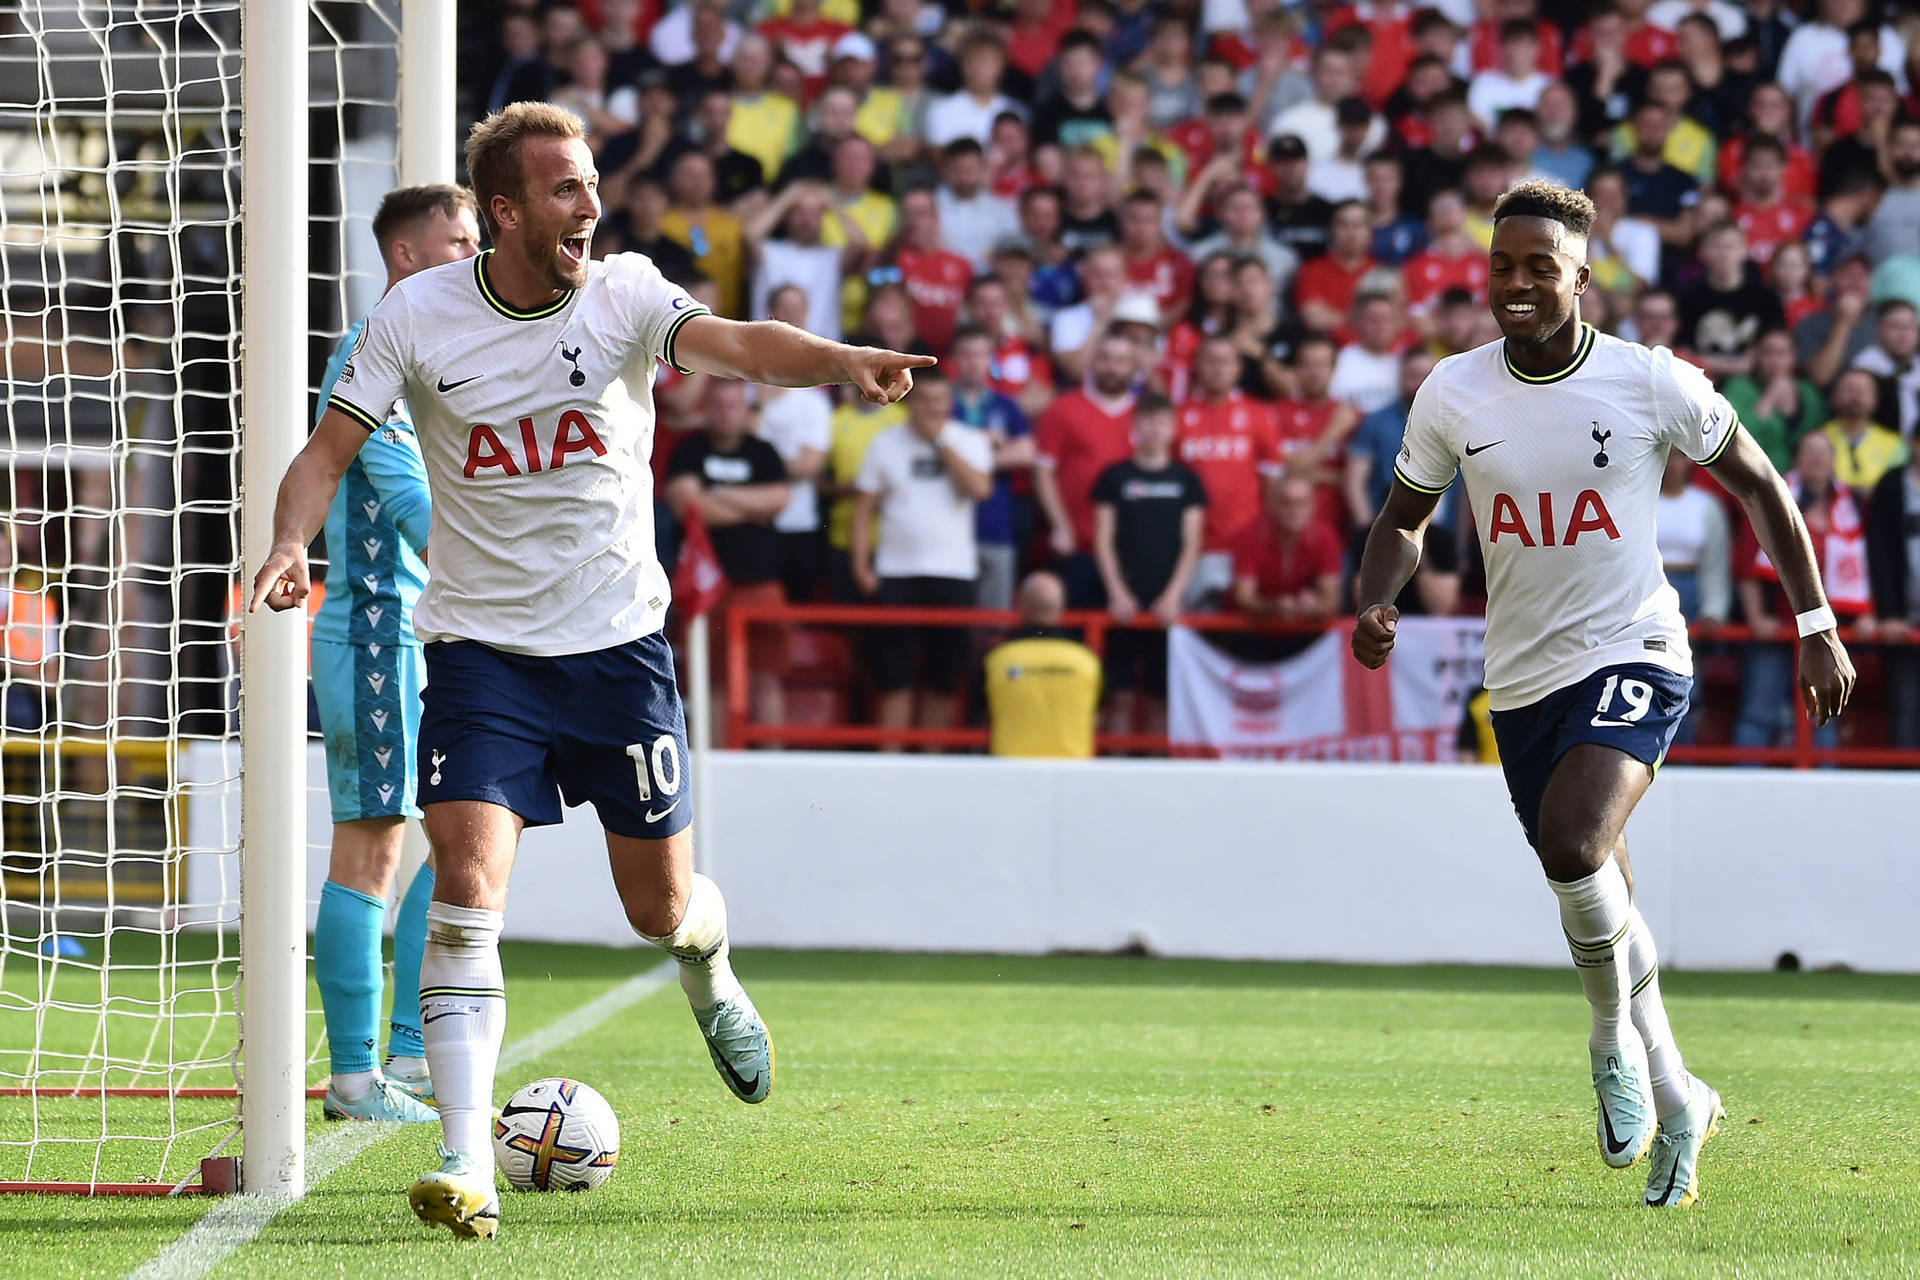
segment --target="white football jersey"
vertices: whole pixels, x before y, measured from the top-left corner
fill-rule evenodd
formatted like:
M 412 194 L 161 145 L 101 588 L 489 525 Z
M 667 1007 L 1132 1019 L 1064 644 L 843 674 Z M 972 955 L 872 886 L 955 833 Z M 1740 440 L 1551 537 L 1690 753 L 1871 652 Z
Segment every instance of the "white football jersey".
M 1464 477 L 1485 559 L 1488 593 L 1485 683 L 1493 710 L 1519 709 L 1610 665 L 1645 661 L 1690 676 L 1693 667 L 1677 596 L 1662 572 L 1656 516 L 1662 473 L 1671 447 L 1706 465 L 1718 458 L 1739 426 L 1731 407 L 1699 369 L 1675 359 L 1671 351 L 1629 343 L 1584 327 L 1569 367 L 1546 377 L 1522 374 L 1506 360 L 1504 339 L 1438 362 L 1414 399 L 1395 474 L 1420 492 L 1443 492 L 1458 470 Z
M 708 311 L 637 253 L 590 262 L 588 283 L 534 312 L 517 312 L 494 294 L 487 281 L 489 254 L 416 273 L 391 289 L 374 310 L 329 402 L 371 430 L 403 396 L 412 412 L 432 489 L 434 516 L 429 537 L 429 579 L 414 616 L 421 640 L 469 639 L 519 654 L 560 655 L 609 649 L 660 629 L 671 593 L 656 553 L 651 458 L 656 423 L 651 390 L 657 359 L 672 362 L 674 337 L 685 320 Z

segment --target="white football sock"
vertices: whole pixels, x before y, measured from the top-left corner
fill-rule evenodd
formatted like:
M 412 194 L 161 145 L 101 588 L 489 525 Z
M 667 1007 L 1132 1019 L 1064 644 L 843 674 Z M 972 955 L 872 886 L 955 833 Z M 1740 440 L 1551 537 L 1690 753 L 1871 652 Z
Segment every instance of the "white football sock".
M 506 1023 L 504 981 L 498 946 L 503 913 L 434 902 L 427 911 L 428 930 L 421 967 L 422 1031 L 444 1131 L 445 1146 L 470 1159 L 489 1180 L 494 1162 L 491 1134 L 493 1086 Z
M 359 1101 L 371 1091 L 377 1073 L 373 1071 L 357 1071 L 355 1072 L 337 1072 L 330 1075 L 329 1084 L 334 1093 L 343 1100 L 349 1102 Z
M 641 936 L 680 960 L 680 983 L 694 1009 L 706 1010 L 743 992 L 730 967 L 725 901 L 716 884 L 703 874 L 693 873 L 686 910 L 674 932 L 662 937 Z
M 397 1055 L 388 1058 L 383 1071 L 390 1076 L 412 1080 L 430 1075 L 426 1058 L 422 1056 Z
M 1639 1040 L 1631 1020 L 1627 938 L 1632 909 L 1629 892 L 1617 862 L 1611 857 L 1591 876 L 1572 882 L 1549 881 L 1560 901 L 1562 925 L 1592 1013 L 1593 1023 L 1589 1045 L 1594 1054 L 1617 1052 Z
M 1657 948 L 1648 926 L 1635 906 L 1630 913 L 1631 929 L 1628 948 L 1632 1020 L 1646 1047 L 1650 1082 L 1659 1117 L 1663 1120 L 1686 1108 L 1692 1100 L 1692 1078 L 1684 1065 L 1664 1009 L 1659 981 Z

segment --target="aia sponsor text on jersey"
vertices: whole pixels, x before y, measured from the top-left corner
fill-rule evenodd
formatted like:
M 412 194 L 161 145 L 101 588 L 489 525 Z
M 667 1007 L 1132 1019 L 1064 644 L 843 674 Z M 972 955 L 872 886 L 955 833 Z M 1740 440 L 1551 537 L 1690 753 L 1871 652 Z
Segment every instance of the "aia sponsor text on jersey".
M 1582 534 L 1604 534 L 1610 541 L 1618 541 L 1621 536 L 1603 498 L 1595 489 L 1584 489 L 1574 498 L 1563 528 L 1557 523 L 1554 495 L 1549 492 L 1538 493 L 1530 511 L 1538 518 L 1535 523 L 1529 524 L 1529 509 L 1512 495 L 1503 492 L 1494 494 L 1491 505 L 1488 540 L 1489 547 L 1499 543 L 1503 536 L 1518 540 L 1523 547 L 1573 547 Z
M 521 417 L 517 424 L 517 432 L 482 423 L 471 426 L 463 475 L 471 480 L 484 471 L 497 470 L 504 476 L 515 477 L 561 468 L 571 454 L 584 453 L 602 457 L 608 452 L 600 434 L 582 410 L 568 409 L 550 428 L 539 425 L 533 417 Z

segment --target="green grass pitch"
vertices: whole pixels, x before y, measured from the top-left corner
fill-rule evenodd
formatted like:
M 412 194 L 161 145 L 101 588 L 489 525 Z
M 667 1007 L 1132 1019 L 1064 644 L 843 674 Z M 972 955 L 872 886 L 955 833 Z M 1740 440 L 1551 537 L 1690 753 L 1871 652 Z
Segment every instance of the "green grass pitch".
M 1571 972 L 1453 969 L 1369 969 L 1099 958 L 1028 959 L 745 953 L 737 965 L 776 1034 L 781 1070 L 771 1101 L 754 1109 L 735 1103 L 713 1074 L 679 993 L 671 985 L 500 1087 L 500 1096 L 539 1073 L 576 1075 L 607 1094 L 624 1121 L 622 1163 L 608 1187 L 585 1195 L 505 1195 L 501 1238 L 489 1245 L 429 1232 L 411 1218 L 402 1191 L 432 1161 L 433 1131 L 404 1130 L 348 1164 L 215 1272 L 218 1277 L 676 1277 L 1831 1276 L 1920 1274 L 1919 980 L 1832 974 L 1667 976 L 1668 1005 L 1692 1066 L 1725 1094 L 1731 1122 L 1707 1152 L 1699 1207 L 1659 1214 L 1638 1207 L 1645 1169 L 1613 1173 L 1598 1161 L 1584 1051 L 1586 1014 Z M 126 1275 L 189 1226 L 207 1202 L 0 1198 L 0 1277 Z M 507 953 L 513 1039 L 656 962 L 652 953 L 517 945 Z

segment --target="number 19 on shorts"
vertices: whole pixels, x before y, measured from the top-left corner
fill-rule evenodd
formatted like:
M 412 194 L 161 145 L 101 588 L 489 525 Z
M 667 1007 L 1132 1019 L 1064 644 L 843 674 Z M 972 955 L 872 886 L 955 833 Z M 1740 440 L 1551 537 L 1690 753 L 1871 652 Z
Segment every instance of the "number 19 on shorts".
M 1617 674 L 1610 674 L 1602 689 L 1591 724 L 1596 727 L 1634 724 L 1646 717 L 1653 706 L 1654 690 L 1647 682 L 1632 678 L 1622 678 Z M 1617 719 L 1607 718 L 1614 707 L 1616 691 L 1626 705 L 1619 710 Z
M 625 751 L 635 762 L 639 799 L 644 802 L 652 802 L 657 791 L 661 797 L 672 799 L 680 791 L 682 776 L 682 768 L 675 738 L 670 734 L 663 734 L 650 745 L 644 742 L 629 745 Z

